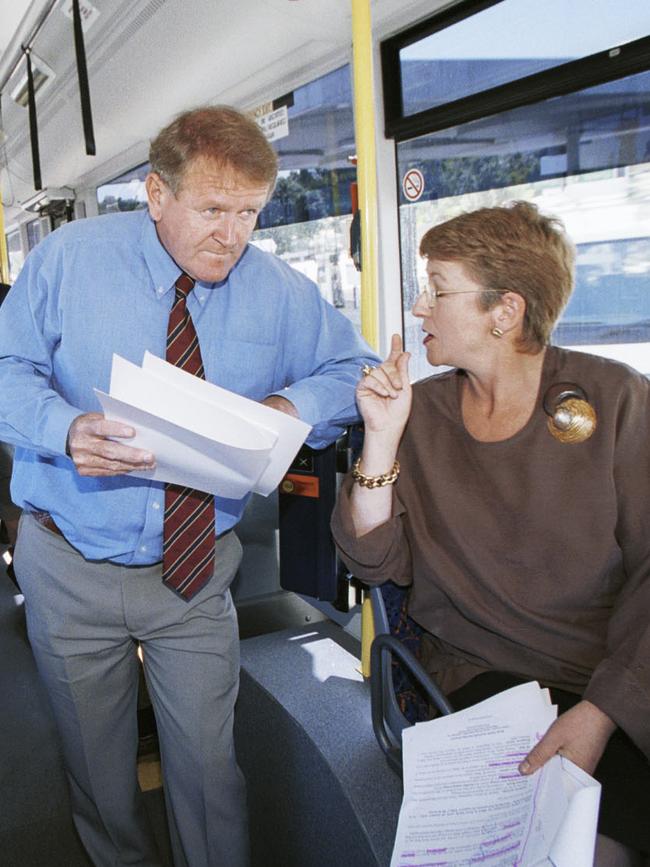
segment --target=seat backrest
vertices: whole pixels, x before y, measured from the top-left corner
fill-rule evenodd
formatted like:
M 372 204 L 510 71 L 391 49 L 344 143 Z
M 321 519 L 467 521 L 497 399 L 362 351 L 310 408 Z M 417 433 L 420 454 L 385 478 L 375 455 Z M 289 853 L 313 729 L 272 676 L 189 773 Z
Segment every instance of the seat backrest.
M 393 635 L 405 646 L 416 659 L 420 660 L 420 646 L 423 629 L 408 616 L 407 609 L 408 590 L 389 581 L 379 587 L 373 587 L 370 592 L 376 635 L 382 634 Z M 413 724 L 427 718 L 429 714 L 428 701 L 423 690 L 397 659 L 393 658 L 390 672 L 396 705 L 408 724 Z
M 406 608 L 407 594 L 403 588 L 389 582 L 379 587 L 371 587 L 370 594 L 375 630 L 371 662 L 371 684 L 373 727 L 378 741 L 390 764 L 397 772 L 401 774 L 401 732 L 407 727 L 430 717 L 430 705 L 434 705 L 442 715 L 451 713 L 453 709 L 439 688 L 426 673 L 419 661 L 420 642 L 423 631 L 408 615 Z
M 399 750 L 401 746 L 401 731 L 411 724 L 401 711 L 395 691 L 392 668 L 392 657 L 388 649 L 382 651 L 382 657 L 381 672 L 375 672 L 371 666 L 371 679 L 381 677 L 381 700 L 382 714 L 386 721 L 387 734 L 392 743 L 393 748 Z M 371 587 L 370 594 L 375 631 L 375 636 L 384 635 L 391 635 L 391 629 L 381 587 Z

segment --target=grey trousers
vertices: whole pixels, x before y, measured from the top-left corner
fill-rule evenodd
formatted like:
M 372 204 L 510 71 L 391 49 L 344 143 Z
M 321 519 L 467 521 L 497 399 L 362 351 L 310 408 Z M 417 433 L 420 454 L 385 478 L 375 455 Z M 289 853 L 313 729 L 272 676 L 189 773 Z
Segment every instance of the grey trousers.
M 189 604 L 161 584 L 161 565 L 130 567 L 86 560 L 64 540 L 25 514 L 21 519 L 14 564 L 24 597 L 29 639 L 53 709 L 62 741 L 75 824 L 93 863 L 99 867 L 159 867 L 161 860 L 146 816 L 137 777 L 137 706 L 138 666 L 136 642 L 142 645 L 146 678 L 158 727 L 165 796 L 175 867 L 243 867 L 249 862 L 244 780 L 236 762 L 233 743 L 233 714 L 239 679 L 239 653 L 236 615 L 228 587 L 241 561 L 241 544 L 232 531 L 217 541 L 215 575 Z

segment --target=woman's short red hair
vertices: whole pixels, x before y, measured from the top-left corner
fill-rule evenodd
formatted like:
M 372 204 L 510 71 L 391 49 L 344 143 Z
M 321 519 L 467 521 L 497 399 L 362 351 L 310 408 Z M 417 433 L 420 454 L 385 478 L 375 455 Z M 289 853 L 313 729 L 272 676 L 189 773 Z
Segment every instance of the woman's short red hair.
M 506 290 L 519 294 L 526 302 L 524 322 L 519 344 L 522 351 L 537 353 L 548 343 L 554 326 L 568 300 L 574 285 L 575 249 L 559 219 L 542 215 L 534 204 L 521 201 L 502 207 L 484 208 L 462 214 L 428 230 L 420 242 L 420 254 L 429 259 L 460 262 L 470 276 L 486 290 L 478 301 L 484 309 L 491 309 L 501 297 L 493 290 Z

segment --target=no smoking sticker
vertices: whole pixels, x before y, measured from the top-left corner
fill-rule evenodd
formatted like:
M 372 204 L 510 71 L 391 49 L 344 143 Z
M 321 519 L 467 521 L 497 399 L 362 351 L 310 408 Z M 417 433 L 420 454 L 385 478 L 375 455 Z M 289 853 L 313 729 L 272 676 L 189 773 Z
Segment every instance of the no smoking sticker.
M 409 169 L 404 175 L 402 182 L 402 189 L 405 197 L 408 201 L 415 202 L 422 196 L 424 189 L 424 178 L 421 172 L 417 169 Z

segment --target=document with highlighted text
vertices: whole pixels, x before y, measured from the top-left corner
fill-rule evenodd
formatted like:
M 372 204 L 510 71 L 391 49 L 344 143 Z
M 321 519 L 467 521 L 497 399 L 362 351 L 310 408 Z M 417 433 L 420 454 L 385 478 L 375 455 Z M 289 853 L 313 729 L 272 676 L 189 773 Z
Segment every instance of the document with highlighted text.
M 404 795 L 390 867 L 465 867 L 470 864 L 491 867 L 550 865 L 557 867 L 592 867 L 600 796 L 600 784 L 567 759 L 556 755 L 532 776 L 521 776 L 517 767 L 557 716 L 557 708 L 551 705 L 548 692 L 534 682 L 512 688 L 467 709 L 406 729 L 403 734 Z

